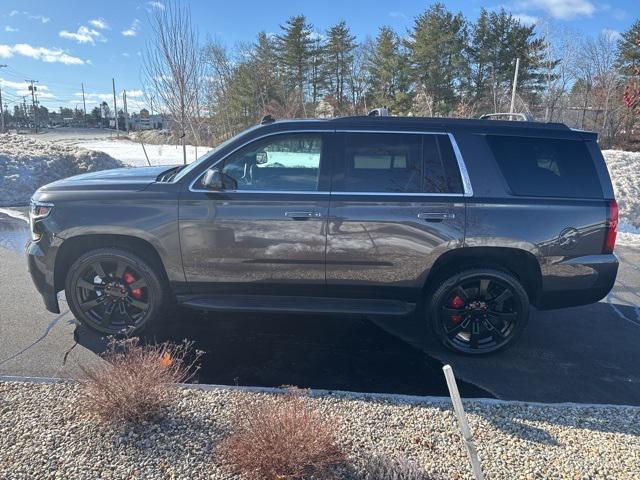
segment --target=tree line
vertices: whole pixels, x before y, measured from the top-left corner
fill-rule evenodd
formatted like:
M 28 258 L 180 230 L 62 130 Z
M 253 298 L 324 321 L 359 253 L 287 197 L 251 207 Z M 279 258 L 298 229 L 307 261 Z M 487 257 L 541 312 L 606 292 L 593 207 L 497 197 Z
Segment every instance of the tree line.
M 393 115 L 474 117 L 487 113 L 508 111 L 516 59 L 520 60 L 515 111 L 526 113 L 541 121 L 560 121 L 574 127 L 598 131 L 606 146 L 631 142 L 638 117 L 638 99 L 633 100 L 640 62 L 640 20 L 619 37 L 607 32 L 594 38 L 563 31 L 549 25 L 526 25 L 506 10 L 482 10 L 475 21 L 471 21 L 461 12 L 450 12 L 443 3 L 435 3 L 415 18 L 408 31 L 399 32 L 382 25 L 374 35 L 359 42 L 344 20 L 324 30 L 319 30 L 303 15 L 292 16 L 284 22 L 277 33 L 258 32 L 254 40 L 230 47 L 217 39 L 209 38 L 200 46 L 188 9 L 177 3 L 168 3 L 165 9 L 154 14 L 151 20 L 154 36 L 145 56 L 146 88 L 159 99 L 180 137 L 215 144 L 256 123 L 262 116 L 270 114 L 276 118 L 324 117 L 365 114 L 372 108 L 387 107 Z

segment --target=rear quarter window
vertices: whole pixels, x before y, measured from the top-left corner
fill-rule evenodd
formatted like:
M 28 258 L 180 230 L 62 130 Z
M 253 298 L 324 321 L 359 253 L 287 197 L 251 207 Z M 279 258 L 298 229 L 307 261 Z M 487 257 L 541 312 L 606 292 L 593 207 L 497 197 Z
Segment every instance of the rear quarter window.
M 584 141 L 577 140 L 514 136 L 486 135 L 487 142 L 513 194 L 523 196 L 585 198 L 602 198 L 603 194 L 596 168 Z

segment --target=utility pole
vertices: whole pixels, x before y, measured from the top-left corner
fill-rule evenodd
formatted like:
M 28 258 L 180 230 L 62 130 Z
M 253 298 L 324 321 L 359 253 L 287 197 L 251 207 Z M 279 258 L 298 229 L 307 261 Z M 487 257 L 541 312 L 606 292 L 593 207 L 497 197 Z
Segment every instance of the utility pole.
M 27 120 L 28 116 L 27 111 L 26 100 L 26 96 L 23 96 L 23 112 L 25 123 Z
M 128 134 L 129 132 L 129 127 L 128 114 L 127 103 L 126 90 L 123 90 L 123 97 L 124 113 L 125 129 Z
M 113 96 L 114 109 L 115 125 L 117 136 L 119 138 L 118 117 L 117 106 L 116 99 L 115 82 L 114 78 L 112 78 Z
M 35 133 L 38 133 L 37 112 L 35 94 L 36 90 L 37 92 L 37 88 L 34 84 L 38 82 L 37 80 L 25 80 L 26 82 L 30 82 L 28 89 L 31 93 L 32 99 L 33 117 L 34 121 Z
M 3 107 L 2 100 L 2 92 L 1 83 L 0 86 L 0 133 L 4 133 L 5 129 L 5 111 Z M 8 66 L 4 64 L 3 63 L 0 67 L 0 68 L 4 68 Z
M 85 94 L 83 82 L 81 84 L 82 90 L 83 106 L 84 114 L 83 121 L 85 128 L 87 127 L 87 114 L 86 109 Z
M 514 113 L 515 104 L 516 90 L 519 70 L 519 66 L 520 60 L 518 57 L 516 60 L 516 64 L 513 83 L 510 109 L 510 113 Z

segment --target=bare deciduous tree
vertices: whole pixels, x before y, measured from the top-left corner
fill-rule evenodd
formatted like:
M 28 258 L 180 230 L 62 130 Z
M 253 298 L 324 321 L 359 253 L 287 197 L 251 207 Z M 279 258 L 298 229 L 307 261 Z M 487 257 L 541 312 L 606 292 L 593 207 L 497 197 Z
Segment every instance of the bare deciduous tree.
M 194 134 L 193 123 L 199 116 L 198 88 L 202 77 L 197 32 L 191 21 L 190 11 L 181 5 L 178 0 L 164 2 L 164 8 L 155 8 L 150 16 L 151 38 L 147 46 L 144 64 L 144 71 L 148 87 L 160 101 L 160 107 L 180 129 L 183 148 L 183 158 L 186 165 L 186 153 L 185 136 L 190 129 Z

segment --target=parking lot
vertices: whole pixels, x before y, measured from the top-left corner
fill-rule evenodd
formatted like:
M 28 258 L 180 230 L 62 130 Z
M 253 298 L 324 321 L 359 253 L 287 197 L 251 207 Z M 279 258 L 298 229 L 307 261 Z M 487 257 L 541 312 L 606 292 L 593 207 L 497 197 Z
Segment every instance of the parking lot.
M 449 362 L 460 380 L 462 395 L 469 397 L 489 397 L 547 402 L 572 402 L 640 405 L 640 255 L 640 249 L 621 245 L 616 249 L 622 265 L 613 293 L 598 304 L 570 309 L 533 313 L 522 339 L 511 350 L 485 358 L 463 357 L 448 353 L 433 341 L 419 319 L 389 320 L 378 318 L 276 315 L 208 314 L 179 309 L 172 313 L 170 322 L 149 332 L 145 340 L 154 341 L 191 339 L 205 353 L 199 379 L 203 383 L 269 386 L 292 385 L 314 388 L 426 395 L 447 395 L 440 367 Z M 46 311 L 29 278 L 22 250 L 28 234 L 23 210 L 0 210 L 0 375 L 35 376 L 71 376 L 78 373 L 78 366 L 95 360 L 106 344 L 105 340 L 75 324 L 63 301 L 61 315 L 55 315 Z

